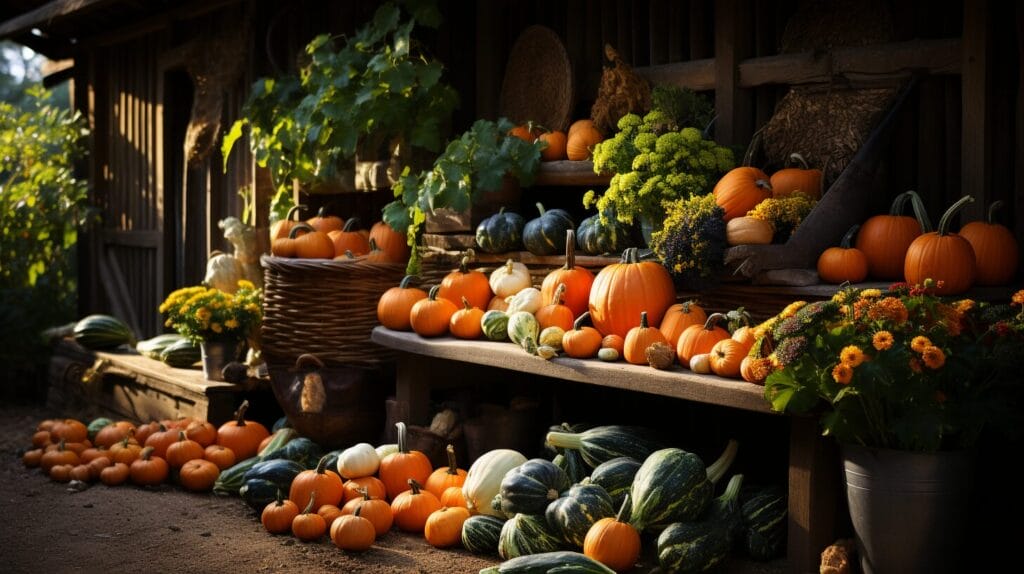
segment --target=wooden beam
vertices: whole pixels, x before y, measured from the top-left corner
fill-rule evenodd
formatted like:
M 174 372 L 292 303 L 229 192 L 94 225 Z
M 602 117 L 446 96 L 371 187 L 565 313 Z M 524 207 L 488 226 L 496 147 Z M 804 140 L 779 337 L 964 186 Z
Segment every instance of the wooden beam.
M 743 0 L 715 0 L 715 64 L 716 72 L 715 95 L 715 109 L 718 114 L 715 127 L 715 139 L 722 144 L 737 144 L 746 145 L 753 129 L 751 116 L 752 108 L 752 95 L 741 91 L 739 83 L 739 64 L 749 55 L 751 46 L 750 31 L 750 9 Z
M 791 417 L 788 492 L 788 527 L 787 558 L 791 572 L 817 572 L 822 550 L 834 540 L 836 509 L 839 499 L 843 494 L 840 483 L 837 446 L 834 441 L 821 435 L 817 419 L 812 417 Z
M 653 84 L 668 84 L 696 91 L 711 90 L 715 88 L 716 78 L 716 63 L 714 58 L 705 59 L 636 68 L 637 73 Z
M 81 13 L 89 9 L 96 9 L 108 4 L 112 4 L 117 0 L 54 0 L 46 4 L 7 21 L 0 23 L 0 39 L 38 27 L 44 27 L 56 21 L 77 13 Z
M 966 206 L 961 215 L 961 221 L 982 219 L 990 199 L 989 189 L 990 167 L 988 100 L 989 89 L 988 64 L 991 41 L 989 36 L 991 14 L 988 0 L 964 3 L 964 11 L 962 83 L 961 186 L 962 194 L 974 196 L 975 202 Z

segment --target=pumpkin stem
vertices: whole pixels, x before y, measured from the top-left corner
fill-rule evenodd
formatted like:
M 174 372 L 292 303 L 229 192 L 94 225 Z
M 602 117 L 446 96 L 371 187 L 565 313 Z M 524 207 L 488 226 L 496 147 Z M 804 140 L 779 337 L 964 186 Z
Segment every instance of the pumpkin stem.
M 458 471 L 456 457 L 454 448 L 452 444 L 448 444 L 446 450 L 448 461 L 448 470 L 446 474 L 458 476 Z
M 772 191 L 772 187 L 769 180 L 763 179 L 759 179 L 754 182 L 756 187 L 759 187 L 770 192 Z
M 1002 200 L 997 200 L 990 205 L 987 214 L 987 223 L 991 224 L 995 224 L 995 212 L 1003 207 L 1004 203 Z
M 146 446 L 141 452 L 139 458 L 142 460 L 149 460 L 151 456 L 155 449 L 155 447 L 151 446 Z
M 249 403 L 247 399 L 241 403 L 238 409 L 235 413 L 236 425 L 240 427 L 242 426 L 246 426 L 246 422 L 244 416 L 246 412 L 249 407 Z M 161 430 L 166 430 L 161 426 Z
M 328 461 L 329 455 L 325 455 L 319 460 L 315 469 L 318 474 L 325 474 L 326 470 L 326 465 Z
M 506 269 L 506 273 L 510 275 L 513 273 L 513 268 L 514 262 L 512 258 L 508 259 L 505 265 Z
M 623 252 L 620 263 L 638 263 L 637 248 L 629 247 L 631 248 L 626 248 Z
M 359 517 L 360 517 L 362 505 L 361 503 L 360 505 L 358 505 L 353 513 L 354 516 Z
M 960 199 L 947 209 L 940 220 L 938 227 L 936 231 L 938 236 L 943 236 L 949 234 L 949 226 L 953 217 L 961 209 L 969 203 L 973 203 L 974 199 L 973 196 L 967 195 Z
M 300 514 L 309 514 L 313 512 L 313 505 L 315 501 L 316 497 L 316 491 L 315 489 L 310 493 L 310 497 L 309 501 Z
M 544 215 L 546 211 L 544 207 L 541 202 L 538 202 L 535 204 L 538 210 L 540 216 Z
M 403 453 L 407 453 L 406 436 L 406 424 L 400 421 L 396 423 L 397 433 L 397 438 L 398 452 Z M 432 294 L 434 291 L 432 288 Z
M 860 226 L 859 224 L 855 224 L 849 229 L 843 237 L 840 243 L 840 247 L 844 249 L 851 249 L 853 240 L 859 230 Z
M 715 313 L 707 317 L 704 327 L 704 331 L 711 331 L 716 326 L 718 322 L 727 319 L 725 315 L 721 313 Z
M 573 326 L 574 330 L 581 330 L 583 327 L 585 322 L 590 319 L 590 315 L 589 311 L 586 311 L 577 318 L 574 322 Z
M 913 190 L 909 190 L 895 197 L 890 208 L 889 215 L 894 216 L 898 216 L 902 215 L 906 202 L 910 200 L 914 215 L 917 220 L 921 228 L 922 233 L 927 233 L 931 231 L 931 223 L 923 203 L 919 195 Z
M 739 494 L 744 478 L 744 474 L 736 474 L 731 477 L 723 494 L 719 498 L 719 500 L 728 501 L 736 499 Z
M 401 289 L 408 289 L 409 287 L 414 281 L 418 283 L 420 279 L 418 275 L 406 275 L 401 281 L 399 287 Z
M 649 328 L 647 312 L 642 310 L 641 315 L 640 328 L 645 329 Z
M 713 483 L 717 483 L 725 474 L 735 458 L 738 448 L 738 441 L 730 439 L 725 450 L 716 461 L 706 468 L 706 473 L 709 480 Z
M 371 499 L 371 496 L 367 487 L 360 487 L 356 489 L 359 494 L 363 497 L 364 501 L 367 501 Z
M 563 300 L 566 289 L 565 283 L 559 283 L 556 289 L 552 300 L 552 304 L 557 305 L 561 305 Z
M 378 251 L 380 250 L 378 246 L 375 238 L 370 238 L 369 241 L 369 245 L 371 252 L 374 251 Z
M 430 288 L 428 295 L 428 299 L 435 302 L 439 291 L 440 285 L 435 285 Z
M 299 221 L 297 215 L 300 209 L 305 209 L 308 207 L 305 205 L 296 205 L 291 207 L 285 216 L 284 220 L 290 220 L 294 217 L 292 216 L 296 214 L 295 221 Z
M 473 309 L 472 308 L 467 298 L 463 295 L 461 298 L 465 310 L 468 310 Z
M 808 163 L 804 157 L 799 153 L 795 152 L 790 154 L 788 159 L 792 163 L 800 165 L 801 168 L 805 170 L 809 170 L 810 168 Z
M 551 431 L 546 436 L 546 443 L 555 447 L 579 450 L 582 446 L 582 442 L 581 433 L 561 432 Z
M 182 442 L 186 440 L 188 440 L 185 431 L 181 430 L 179 430 L 178 442 Z
M 573 270 L 575 267 L 575 230 L 569 229 L 566 233 L 565 262 L 563 269 L 568 270 Z
M 307 233 L 315 231 L 313 227 L 303 221 L 294 225 L 289 232 L 288 239 L 295 239 L 300 231 Z
M 625 522 L 624 517 L 627 508 L 630 508 L 630 495 L 627 491 L 624 501 L 619 510 L 615 518 L 616 522 Z
M 464 255 L 460 261 L 459 268 L 459 272 L 463 274 L 469 273 L 468 272 L 469 255 Z
M 356 227 L 360 222 L 359 217 L 352 217 L 346 222 L 342 230 L 344 232 L 353 232 L 358 228 Z
M 276 506 L 282 506 L 284 501 L 282 491 L 279 487 L 276 491 Z
M 419 495 L 420 493 L 421 486 L 414 478 L 408 478 L 407 483 L 410 487 L 414 496 Z

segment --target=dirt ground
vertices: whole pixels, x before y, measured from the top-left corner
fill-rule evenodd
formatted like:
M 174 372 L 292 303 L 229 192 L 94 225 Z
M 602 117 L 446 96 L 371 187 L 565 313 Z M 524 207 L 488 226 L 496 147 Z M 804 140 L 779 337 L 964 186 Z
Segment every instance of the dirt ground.
M 468 573 L 496 564 L 498 559 L 481 558 L 462 550 L 436 550 L 421 537 L 392 531 L 378 540 L 373 548 L 362 554 L 350 554 L 336 548 L 327 537 L 315 543 L 302 543 L 290 536 L 268 535 L 253 512 L 239 498 L 189 493 L 169 484 L 151 489 L 125 485 L 113 488 L 98 484 L 78 493 L 65 485 L 48 480 L 38 469 L 28 470 L 20 462 L 20 451 L 30 444 L 31 434 L 40 420 L 68 413 L 53 413 L 38 405 L 0 405 L 0 545 L 3 564 L 0 570 L 7 573 L 50 572 L 262 572 L 307 574 L 311 572 L 422 573 Z

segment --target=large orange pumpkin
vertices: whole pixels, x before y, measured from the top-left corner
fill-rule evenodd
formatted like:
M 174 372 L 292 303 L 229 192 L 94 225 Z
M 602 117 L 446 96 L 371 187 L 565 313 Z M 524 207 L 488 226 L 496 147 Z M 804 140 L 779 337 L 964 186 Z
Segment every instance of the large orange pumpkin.
M 461 259 L 459 268 L 447 274 L 442 280 L 439 291 L 438 296 L 451 302 L 455 305 L 461 305 L 463 296 L 469 301 L 471 306 L 486 310 L 493 294 L 487 276 L 479 270 L 468 270 L 469 257 L 465 256 Z
M 419 484 L 425 484 L 433 471 L 430 461 L 422 452 L 408 449 L 406 439 L 406 425 L 402 422 L 396 422 L 398 451 L 390 454 L 380 461 L 379 474 L 380 479 L 385 485 L 388 497 L 393 501 L 402 492 L 409 490 L 409 480 L 414 480 Z M 426 515 L 422 518 L 425 522 Z
M 717 205 L 725 210 L 725 221 L 744 216 L 762 201 L 771 197 L 771 186 L 768 175 L 756 167 L 743 166 L 732 169 L 721 178 L 714 188 L 713 193 Z
M 770 184 L 772 192 L 772 196 L 778 198 L 788 196 L 795 192 L 801 192 L 815 199 L 820 199 L 822 193 L 823 175 L 821 169 L 811 169 L 803 156 L 797 153 L 791 153 L 790 158 L 791 162 L 799 165 L 799 167 L 789 167 L 776 171 L 770 178 Z
M 847 282 L 856 283 L 864 280 L 868 273 L 868 263 L 865 254 L 858 249 L 851 246 L 853 236 L 860 227 L 855 225 L 845 234 L 839 247 L 829 247 L 819 257 L 817 264 L 817 270 L 820 277 L 825 282 L 837 284 Z
M 671 346 L 675 347 L 682 332 L 692 324 L 703 325 L 707 319 L 705 311 L 692 300 L 670 306 L 663 318 L 660 325 L 660 329 L 666 340 Z
M 668 271 L 658 262 L 638 260 L 637 248 L 628 248 L 623 253 L 621 262 L 607 266 L 598 273 L 591 288 L 589 300 L 589 313 L 594 326 L 602 335 L 615 334 L 625 337 L 631 328 L 639 325 L 642 311 L 646 311 L 650 325 L 658 326 L 667 310 L 675 301 L 675 289 Z
M 703 325 L 692 325 L 682 332 L 677 343 L 677 353 L 680 363 L 684 366 L 689 367 L 689 361 L 693 356 L 710 353 L 715 344 L 721 340 L 730 338 L 728 331 L 716 325 L 719 321 L 724 320 L 725 316 L 719 313 L 711 314 Z
M 912 242 L 920 235 L 932 229 L 921 198 L 913 191 L 908 191 L 899 195 L 893 200 L 888 214 L 872 216 L 863 223 L 857 237 L 855 245 L 864 255 L 867 260 L 869 276 L 876 279 L 891 280 L 902 279 L 906 252 Z M 914 217 L 901 215 L 908 200 L 912 205 Z
M 934 291 L 941 295 L 952 295 L 961 293 L 973 286 L 976 275 L 976 261 L 974 251 L 970 243 L 958 234 L 949 232 L 950 220 L 966 204 L 974 201 L 972 196 L 964 196 L 950 207 L 943 215 L 936 231 L 921 235 L 913 241 L 907 251 L 904 269 L 905 279 L 910 285 L 923 284 L 927 278 L 936 281 Z
M 563 266 L 550 272 L 542 282 L 541 291 L 543 304 L 547 305 L 553 302 L 555 293 L 560 283 L 565 285 L 563 304 L 572 310 L 573 316 L 577 317 L 588 310 L 588 301 L 594 280 L 594 275 L 589 269 L 575 265 L 575 230 L 568 230 L 566 237 L 565 262 Z
M 978 285 L 1004 285 L 1009 283 L 1015 275 L 1019 261 L 1019 250 L 1017 241 L 1012 232 L 1004 226 L 994 221 L 994 213 L 1003 205 L 1003 201 L 996 201 L 990 205 L 986 222 L 977 221 L 968 223 L 961 228 L 959 234 L 971 244 L 976 260 Z
M 418 278 L 416 276 L 408 275 L 402 279 L 399 286 L 390 288 L 381 296 L 377 308 L 377 316 L 380 323 L 388 329 L 406 331 L 411 330 L 410 317 L 411 309 L 416 302 L 427 297 L 427 293 L 421 289 L 409 285 Z
M 257 452 L 258 447 L 262 440 L 270 434 L 264 425 L 258 422 L 244 419 L 244 415 L 249 406 L 248 400 L 244 400 L 235 414 L 235 420 L 229 421 L 221 425 L 218 430 L 217 444 L 231 449 L 239 461 L 254 456 Z
M 399 263 L 403 263 L 407 261 L 410 255 L 411 251 L 406 234 L 395 230 L 384 221 L 379 221 L 373 225 L 370 231 L 369 239 L 375 242 L 378 249 L 384 252 L 388 261 Z

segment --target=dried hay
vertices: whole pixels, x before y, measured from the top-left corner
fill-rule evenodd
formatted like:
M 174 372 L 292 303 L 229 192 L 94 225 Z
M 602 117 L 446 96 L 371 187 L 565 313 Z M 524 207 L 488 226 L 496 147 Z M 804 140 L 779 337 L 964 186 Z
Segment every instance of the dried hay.
M 591 118 L 598 129 L 605 134 L 614 134 L 617 130 L 617 124 L 620 118 L 629 113 L 644 113 L 651 108 L 651 89 L 646 80 L 635 73 L 631 66 L 622 60 L 612 46 L 605 44 L 605 55 L 612 64 L 611 68 L 604 68 L 596 100 L 591 110 Z
M 788 22 L 782 36 L 780 53 L 795 53 L 830 49 L 842 46 L 859 46 L 890 41 L 894 38 L 894 26 L 890 4 L 883 0 L 804 0 Z
M 225 94 L 241 77 L 245 66 L 249 34 L 249 26 L 247 20 L 243 23 L 235 22 L 216 31 L 208 33 L 193 43 L 186 58 L 186 69 L 194 84 L 194 96 L 190 119 L 184 141 L 185 156 L 189 165 L 195 165 L 204 161 L 213 149 L 219 132 Z

